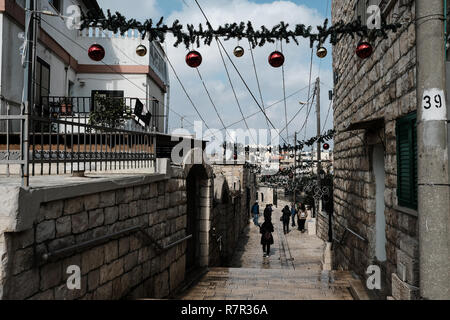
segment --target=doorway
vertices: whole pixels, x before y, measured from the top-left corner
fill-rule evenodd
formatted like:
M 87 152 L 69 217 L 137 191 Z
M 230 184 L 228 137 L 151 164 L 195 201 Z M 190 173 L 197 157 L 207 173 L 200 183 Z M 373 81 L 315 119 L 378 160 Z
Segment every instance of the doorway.
M 187 215 L 186 234 L 193 236 L 187 241 L 186 254 L 186 274 L 190 274 L 200 267 L 207 267 L 208 261 L 209 219 L 210 203 L 209 179 L 205 168 L 201 165 L 194 165 L 190 170 L 186 180 L 187 202 Z

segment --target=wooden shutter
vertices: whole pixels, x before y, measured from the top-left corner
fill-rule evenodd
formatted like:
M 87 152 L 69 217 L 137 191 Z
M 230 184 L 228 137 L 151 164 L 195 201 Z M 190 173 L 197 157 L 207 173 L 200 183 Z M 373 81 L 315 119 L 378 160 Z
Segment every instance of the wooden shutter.
M 397 138 L 397 187 L 398 205 L 414 209 L 417 209 L 417 140 L 416 112 L 407 116 L 397 120 L 397 126 L 396 130 Z

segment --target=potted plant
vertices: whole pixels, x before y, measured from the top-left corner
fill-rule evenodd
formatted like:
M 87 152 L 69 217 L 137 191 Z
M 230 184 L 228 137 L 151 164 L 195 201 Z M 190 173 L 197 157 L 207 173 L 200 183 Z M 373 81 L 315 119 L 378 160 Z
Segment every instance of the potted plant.
M 131 111 L 125 104 L 124 99 L 118 98 L 105 97 L 100 95 L 95 95 L 94 100 L 94 110 L 90 112 L 89 120 L 89 124 L 112 128 L 117 128 L 123 125 L 126 120 L 130 119 L 131 115 Z

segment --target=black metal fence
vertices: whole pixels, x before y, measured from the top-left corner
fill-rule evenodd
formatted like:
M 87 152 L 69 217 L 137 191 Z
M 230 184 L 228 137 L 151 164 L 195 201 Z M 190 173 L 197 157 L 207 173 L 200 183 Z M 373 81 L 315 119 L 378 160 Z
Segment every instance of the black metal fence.
M 124 107 L 123 119 L 118 119 L 117 125 L 112 126 L 91 117 L 96 108 L 96 104 L 91 98 L 79 97 L 74 98 L 56 97 L 45 97 L 40 104 L 34 107 L 29 115 L 24 114 L 22 106 L 16 102 L 1 98 L 0 127 L 0 166 L 2 170 L 1 174 L 20 174 L 23 179 L 24 183 L 27 187 L 29 176 L 39 175 L 66 174 L 78 171 L 112 171 L 154 167 L 156 146 L 155 128 L 152 124 L 151 112 L 136 98 L 113 98 L 121 99 L 120 106 Z M 151 109 L 155 110 L 155 101 L 150 101 Z

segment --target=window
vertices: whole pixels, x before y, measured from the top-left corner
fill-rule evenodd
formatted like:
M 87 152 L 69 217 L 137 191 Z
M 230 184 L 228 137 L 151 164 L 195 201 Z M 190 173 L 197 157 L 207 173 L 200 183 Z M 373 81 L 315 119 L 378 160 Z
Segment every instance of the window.
M 44 99 L 49 97 L 50 93 L 50 65 L 45 62 L 41 59 L 37 58 L 36 64 L 35 85 L 35 104 L 42 105 Z
M 398 204 L 401 206 L 417 210 L 417 187 L 418 183 L 417 168 L 417 134 L 416 113 L 413 113 L 397 120 L 396 134 L 397 138 L 397 188 Z
M 62 11 L 62 0 L 49 0 L 49 2 L 57 12 L 61 13 Z

